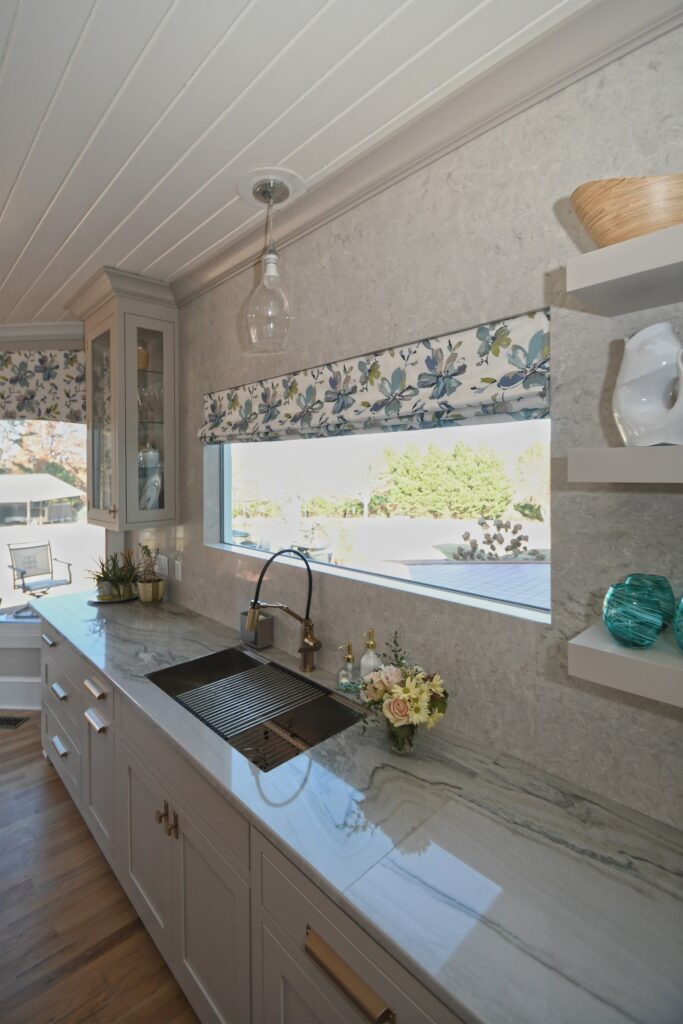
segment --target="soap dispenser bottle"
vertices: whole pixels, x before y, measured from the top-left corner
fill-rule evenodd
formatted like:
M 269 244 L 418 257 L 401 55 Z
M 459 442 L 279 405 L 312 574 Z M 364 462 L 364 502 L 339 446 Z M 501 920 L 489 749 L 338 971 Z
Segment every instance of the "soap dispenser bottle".
M 366 641 L 366 649 L 360 660 L 360 673 L 361 679 L 376 671 L 382 667 L 382 661 L 376 651 L 377 644 L 375 637 L 375 631 L 372 627 L 363 636 Z
M 354 657 L 352 643 L 349 642 L 340 646 L 338 650 L 345 650 L 344 663 L 340 669 L 337 676 L 337 689 L 344 692 L 353 693 L 357 693 L 359 689 L 360 679 L 359 668 Z

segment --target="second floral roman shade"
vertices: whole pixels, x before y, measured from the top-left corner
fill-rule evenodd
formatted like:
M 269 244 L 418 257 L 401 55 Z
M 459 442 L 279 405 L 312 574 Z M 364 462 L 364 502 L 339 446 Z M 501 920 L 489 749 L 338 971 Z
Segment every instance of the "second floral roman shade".
M 85 359 L 83 351 L 48 350 L 0 351 L 0 419 L 28 419 L 62 421 L 81 423 L 85 422 Z
M 545 309 L 453 333 L 240 386 L 204 395 L 204 422 L 199 434 L 202 443 L 248 442 L 413 429 L 477 422 L 542 418 L 549 414 L 549 314 Z

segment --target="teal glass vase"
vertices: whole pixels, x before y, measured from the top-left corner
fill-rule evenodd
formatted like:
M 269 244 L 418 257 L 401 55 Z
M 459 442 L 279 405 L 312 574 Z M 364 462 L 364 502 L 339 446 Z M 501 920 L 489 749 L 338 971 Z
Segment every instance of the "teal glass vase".
M 663 629 L 672 624 L 676 608 L 675 596 L 670 581 L 665 577 L 651 574 L 635 573 L 628 576 L 625 581 L 628 585 L 632 583 L 651 587 L 656 595 L 660 605 L 663 621 Z
M 674 634 L 678 646 L 683 650 L 683 596 L 682 596 L 676 608 L 673 624 Z
M 603 605 L 603 621 L 610 634 L 622 645 L 635 648 L 644 648 L 652 645 L 663 627 L 663 618 L 658 597 L 650 585 L 623 582 L 611 586 L 606 594 Z

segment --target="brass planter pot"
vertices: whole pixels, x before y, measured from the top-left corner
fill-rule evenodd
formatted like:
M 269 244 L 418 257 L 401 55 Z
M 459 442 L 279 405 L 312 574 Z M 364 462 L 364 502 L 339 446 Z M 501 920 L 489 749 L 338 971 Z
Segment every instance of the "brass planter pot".
M 162 601 L 165 587 L 165 580 L 161 579 L 152 581 L 140 581 L 138 584 L 138 595 L 141 602 L 146 603 L 157 603 Z

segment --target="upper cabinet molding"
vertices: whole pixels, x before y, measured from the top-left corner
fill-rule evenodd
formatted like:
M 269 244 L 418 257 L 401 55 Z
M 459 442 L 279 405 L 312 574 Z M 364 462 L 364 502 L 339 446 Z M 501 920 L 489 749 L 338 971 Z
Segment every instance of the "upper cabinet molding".
M 68 300 L 67 309 L 80 320 L 84 320 L 102 306 L 113 298 L 127 298 L 176 307 L 176 300 L 170 286 L 162 282 L 112 268 L 104 267 Z
M 0 350 L 52 350 L 59 349 L 78 350 L 84 348 L 84 330 L 83 323 L 79 321 L 73 322 L 61 321 L 53 323 L 0 324 Z
M 639 47 L 683 24 L 683 9 L 679 0 L 653 0 L 645 5 L 641 0 L 592 0 L 556 31 L 548 31 L 497 65 L 483 61 L 478 75 L 431 111 L 419 117 L 319 184 L 312 182 L 306 194 L 277 212 L 278 247 L 282 249 L 422 168 L 559 91 Z M 177 303 L 182 305 L 256 263 L 263 247 L 263 226 L 261 222 L 216 254 L 170 280 Z

